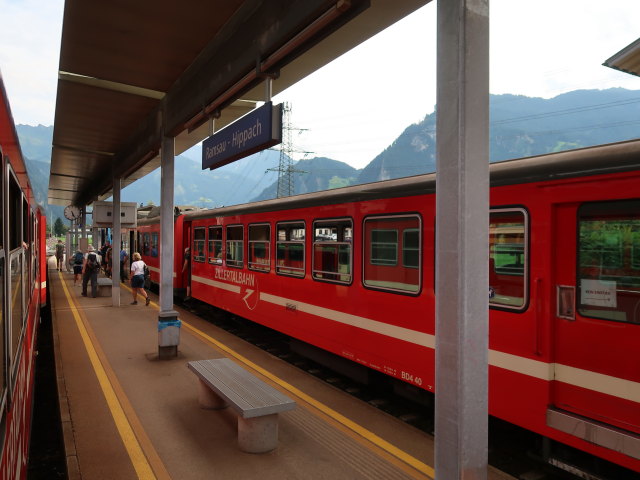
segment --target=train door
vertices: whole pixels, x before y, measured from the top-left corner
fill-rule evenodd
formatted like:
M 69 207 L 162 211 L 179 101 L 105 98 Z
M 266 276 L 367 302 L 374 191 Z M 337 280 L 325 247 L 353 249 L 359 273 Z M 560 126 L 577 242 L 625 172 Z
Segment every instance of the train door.
M 555 209 L 555 223 L 556 307 L 554 323 L 555 374 L 553 392 L 553 403 L 557 408 L 631 431 L 640 432 L 640 357 L 637 352 L 640 345 L 640 200 L 629 200 L 563 205 Z

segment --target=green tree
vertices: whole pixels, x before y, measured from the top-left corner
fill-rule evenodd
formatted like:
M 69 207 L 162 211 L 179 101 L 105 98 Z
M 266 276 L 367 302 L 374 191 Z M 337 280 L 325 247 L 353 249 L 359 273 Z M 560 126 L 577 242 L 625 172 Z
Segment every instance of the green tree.
M 334 176 L 329 180 L 328 185 L 328 189 L 331 189 L 345 187 L 350 185 L 350 183 L 349 179 L 337 176 Z
M 53 230 L 54 235 L 57 236 L 64 236 L 66 233 L 68 229 L 64 224 L 60 218 L 58 217 L 54 223 Z

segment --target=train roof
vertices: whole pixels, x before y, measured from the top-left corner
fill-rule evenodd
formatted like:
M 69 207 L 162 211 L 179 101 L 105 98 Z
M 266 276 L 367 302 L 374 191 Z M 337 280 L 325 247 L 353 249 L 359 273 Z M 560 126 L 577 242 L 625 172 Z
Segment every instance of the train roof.
M 30 185 L 28 172 L 23 154 L 20 145 L 3 79 L 0 71 L 0 147 L 3 155 L 8 157 L 12 166 L 21 188 L 27 197 L 31 206 L 35 209 L 39 208 Z
M 629 171 L 640 170 L 640 140 L 628 141 L 542 155 L 494 163 L 490 164 L 490 178 L 491 186 L 501 186 Z M 411 177 L 383 181 L 317 192 L 226 207 L 185 212 L 185 217 L 192 220 L 211 217 L 285 210 L 360 201 L 435 193 L 436 173 L 430 173 Z

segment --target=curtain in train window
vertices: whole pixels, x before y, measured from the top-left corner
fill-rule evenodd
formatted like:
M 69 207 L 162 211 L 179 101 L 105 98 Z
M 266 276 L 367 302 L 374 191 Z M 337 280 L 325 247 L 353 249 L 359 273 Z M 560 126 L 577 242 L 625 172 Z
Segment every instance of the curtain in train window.
M 276 272 L 285 275 L 299 277 L 304 277 L 305 271 L 305 225 L 301 222 L 283 222 L 276 225 L 277 232 L 276 251 Z
M 205 253 L 206 233 L 206 229 L 203 227 L 199 227 L 193 229 L 193 248 L 192 257 L 195 262 L 205 262 Z
M 213 264 L 222 265 L 223 261 L 223 254 L 222 250 L 223 244 L 223 233 L 222 226 L 212 226 L 208 228 L 208 261 Z
M 340 219 L 338 220 L 324 220 L 314 222 L 313 265 L 312 278 L 343 283 L 351 283 L 353 230 L 351 219 Z
M 243 265 L 243 228 L 242 224 L 237 226 L 231 226 L 227 227 L 227 238 L 226 245 L 227 249 L 226 254 L 226 265 L 241 268 Z
M 266 224 L 262 224 L 258 225 L 249 225 L 249 237 L 248 244 L 249 250 L 248 267 L 253 270 L 264 271 L 268 272 L 270 269 L 270 225 Z
M 512 309 L 519 309 L 524 308 L 526 304 L 528 269 L 528 251 L 526 211 L 521 209 L 506 209 L 502 210 L 492 210 L 490 214 L 489 239 L 489 301 L 491 305 Z
M 581 315 L 608 320 L 635 323 L 640 323 L 640 200 L 588 204 L 581 207 L 578 213 L 579 243 L 578 248 L 578 308 Z
M 376 289 L 404 293 L 419 293 L 421 286 L 421 221 L 418 215 L 399 215 L 393 216 L 367 217 L 364 223 L 363 282 L 365 286 Z

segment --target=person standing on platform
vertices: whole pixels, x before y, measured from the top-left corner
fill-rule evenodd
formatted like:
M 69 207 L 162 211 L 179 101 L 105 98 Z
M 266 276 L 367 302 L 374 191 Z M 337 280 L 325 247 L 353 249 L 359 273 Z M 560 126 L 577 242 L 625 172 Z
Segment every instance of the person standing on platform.
M 184 300 L 189 300 L 191 297 L 191 287 L 190 283 L 191 277 L 191 260 L 190 249 L 188 246 L 184 251 L 184 261 L 182 271 L 183 280 L 185 281 L 186 285 L 186 295 Z
M 98 256 L 95 252 L 93 246 L 89 245 L 85 259 L 82 268 L 82 296 L 87 296 L 87 285 L 90 279 L 91 282 L 92 296 L 94 299 L 97 295 L 97 278 L 100 268 L 100 260 Z
M 113 250 L 111 246 L 109 246 L 106 250 L 105 256 L 103 260 L 105 276 L 109 277 L 107 278 L 112 278 L 112 260 Z
M 103 269 L 106 275 L 107 269 L 106 261 L 107 255 L 107 251 L 110 247 L 110 244 L 108 240 L 100 247 L 100 251 L 102 262 L 101 262 Z
M 127 273 L 125 268 L 128 257 L 126 250 L 124 249 L 124 245 L 121 246 L 120 257 L 120 281 L 123 283 L 127 281 L 128 279 Z
M 133 252 L 133 261 L 131 264 L 131 283 L 133 300 L 130 305 L 137 305 L 137 297 L 138 291 L 145 299 L 145 306 L 149 305 L 151 300 L 144 288 L 145 276 L 145 269 L 146 265 L 144 261 L 141 260 L 141 255 L 137 252 Z
M 74 286 L 77 285 L 78 281 L 81 281 L 81 278 L 84 260 L 84 256 L 81 250 L 77 250 L 73 257 L 72 261 L 74 276 Z
M 65 247 L 61 240 L 59 239 L 55 247 L 55 254 L 57 262 L 57 269 L 58 271 L 62 271 L 63 260 Z

